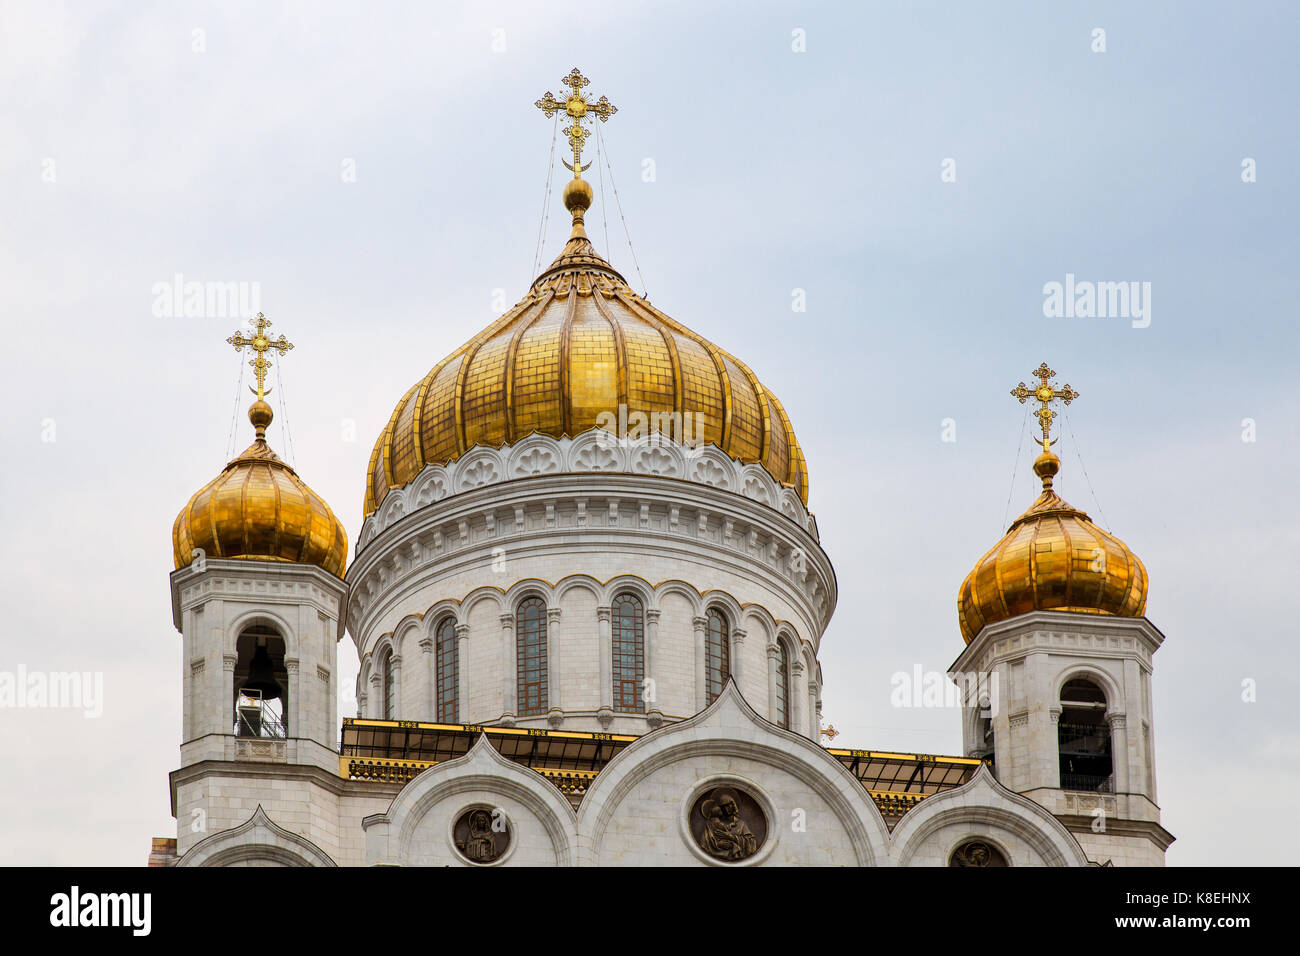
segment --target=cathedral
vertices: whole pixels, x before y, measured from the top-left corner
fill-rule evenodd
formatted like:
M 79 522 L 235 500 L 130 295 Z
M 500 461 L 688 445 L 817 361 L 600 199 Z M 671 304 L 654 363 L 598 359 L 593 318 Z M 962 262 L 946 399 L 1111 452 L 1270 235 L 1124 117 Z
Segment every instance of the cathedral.
M 573 162 L 561 199 L 573 222 L 567 243 L 515 305 L 400 394 L 364 468 L 364 520 L 353 552 L 335 511 L 267 444 L 266 372 L 292 345 L 263 317 L 227 341 L 252 359 L 258 394 L 248 413 L 254 441 L 182 507 L 173 525 L 172 613 L 183 643 L 181 761 L 169 780 L 177 837 L 153 840 L 153 866 L 628 866 L 632 865 L 1161 866 L 1173 836 L 1159 824 L 1150 675 L 1163 635 L 1145 616 L 1147 572 L 1136 555 L 1054 491 L 1053 407 L 1079 396 L 1044 364 L 1011 395 L 1039 405 L 1041 492 L 960 583 L 950 678 L 960 690 L 963 754 L 948 756 L 823 746 L 820 643 L 837 603 L 837 579 L 809 507 L 810 470 L 781 401 L 744 362 L 640 297 L 588 239 L 584 219 L 594 200 L 581 155 L 593 124 L 617 112 L 576 69 L 535 105 L 565 126 Z M 356 717 L 339 717 L 338 648 L 347 637 L 359 658 Z

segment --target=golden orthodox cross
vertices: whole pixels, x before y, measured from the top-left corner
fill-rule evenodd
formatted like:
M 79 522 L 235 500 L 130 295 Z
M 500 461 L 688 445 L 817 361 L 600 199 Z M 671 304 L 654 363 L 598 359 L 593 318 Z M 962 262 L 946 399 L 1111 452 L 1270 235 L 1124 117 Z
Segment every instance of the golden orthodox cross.
M 266 359 L 266 353 L 272 349 L 278 350 L 282 355 L 295 346 L 288 342 L 283 334 L 276 340 L 271 339 L 266 330 L 272 323 L 260 312 L 256 318 L 253 338 L 246 338 L 239 332 L 226 339 L 227 343 L 232 344 L 237 352 L 250 348 L 256 357 L 248 363 L 254 368 L 257 384 L 256 392 L 259 402 L 270 390 L 263 387 L 270 364 Z
M 575 178 L 579 178 L 581 172 L 590 167 L 590 161 L 584 167 L 581 162 L 581 152 L 590 131 L 581 124 L 588 115 L 594 115 L 604 122 L 618 111 L 603 95 L 597 102 L 590 102 L 581 92 L 584 87 L 588 86 L 590 81 L 575 67 L 561 82 L 571 89 L 566 99 L 562 101 L 555 99 L 549 90 L 534 104 L 549 118 L 562 109 L 572 122 L 564 129 L 574 156 L 573 165 L 563 160 L 565 166 L 574 172 Z
M 1073 390 L 1068 383 L 1059 391 L 1050 380 L 1057 374 L 1044 363 L 1032 373 L 1041 380 L 1036 387 L 1030 388 L 1023 381 L 1009 393 L 1023 404 L 1030 399 L 1038 400 L 1042 405 L 1034 414 L 1038 418 L 1042 433 L 1041 443 L 1044 452 L 1048 452 L 1055 439 L 1050 439 L 1051 424 L 1057 413 L 1050 408 L 1051 403 L 1059 399 L 1067 406 L 1081 394 Z

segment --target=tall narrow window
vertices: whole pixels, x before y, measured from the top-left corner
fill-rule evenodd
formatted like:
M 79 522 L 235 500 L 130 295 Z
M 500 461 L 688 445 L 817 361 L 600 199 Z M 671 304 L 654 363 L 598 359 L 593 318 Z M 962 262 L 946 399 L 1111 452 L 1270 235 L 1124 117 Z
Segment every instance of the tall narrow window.
M 729 643 L 727 620 L 724 614 L 716 608 L 709 608 L 706 617 L 705 647 L 706 669 L 706 704 L 712 704 L 721 693 L 730 672 Z
M 547 628 L 545 603 L 539 598 L 531 597 L 521 602 L 516 612 L 517 696 L 518 711 L 520 715 L 539 714 L 545 712 L 548 705 L 547 682 Z
M 458 723 L 458 650 L 455 621 L 450 617 L 443 620 L 438 626 L 435 637 L 436 669 L 436 720 L 441 723 Z
M 1061 788 L 1067 790 L 1099 792 L 1114 792 L 1111 736 L 1105 716 L 1107 707 L 1105 695 L 1097 685 L 1088 679 L 1072 679 L 1065 684 L 1061 693 L 1061 712 L 1058 723 L 1059 767 Z
M 383 654 L 381 668 L 383 689 L 383 719 L 394 719 L 395 709 L 395 695 L 394 676 L 391 649 L 386 649 Z
M 644 616 L 642 603 L 634 594 L 624 593 L 615 597 L 611 606 L 612 674 L 614 709 L 623 712 L 641 713 L 645 711 L 642 691 L 644 676 Z
M 784 641 L 778 639 L 777 644 L 779 651 L 776 663 L 776 710 L 779 725 L 784 728 L 789 729 L 791 725 L 790 694 L 789 680 L 790 668 L 790 660 L 788 648 Z

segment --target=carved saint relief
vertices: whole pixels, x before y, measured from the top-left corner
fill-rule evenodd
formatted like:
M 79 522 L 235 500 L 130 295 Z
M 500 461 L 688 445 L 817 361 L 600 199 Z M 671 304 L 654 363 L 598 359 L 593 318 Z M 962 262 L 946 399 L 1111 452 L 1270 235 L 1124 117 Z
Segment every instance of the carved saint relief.
M 953 852 L 949 865 L 953 867 L 1007 867 L 1008 863 L 1005 858 L 997 849 L 982 841 L 975 840 L 964 843 Z
M 696 801 L 691 812 L 691 832 L 700 848 L 715 859 L 728 862 L 737 862 L 753 856 L 764 843 L 767 835 L 767 821 L 761 809 L 753 798 L 742 790 L 732 787 L 720 787 L 705 792 Z
M 504 854 L 510 843 L 509 825 L 499 811 L 495 813 L 483 807 L 477 807 L 464 811 L 456 823 L 452 834 L 457 849 L 468 861 L 479 864 L 492 863 Z

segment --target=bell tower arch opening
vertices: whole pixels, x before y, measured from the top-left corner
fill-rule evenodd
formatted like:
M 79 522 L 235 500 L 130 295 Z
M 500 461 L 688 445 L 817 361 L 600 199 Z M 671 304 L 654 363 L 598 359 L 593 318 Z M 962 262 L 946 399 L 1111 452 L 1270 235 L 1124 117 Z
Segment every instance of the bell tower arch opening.
M 285 642 L 276 629 L 259 624 L 246 628 L 236 641 L 237 660 L 234 671 L 235 720 L 234 735 L 241 737 L 284 738 L 288 737 L 288 673 L 285 661 Z
M 1058 724 L 1058 746 L 1060 766 L 1060 787 L 1066 790 L 1110 793 L 1114 791 L 1112 747 L 1110 730 L 1106 719 L 1107 701 L 1104 693 L 1097 683 L 1085 677 L 1069 679 L 1062 688 L 1060 700 L 1061 712 Z

